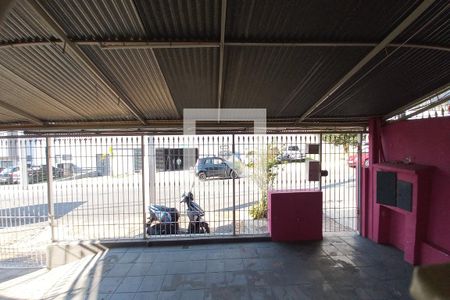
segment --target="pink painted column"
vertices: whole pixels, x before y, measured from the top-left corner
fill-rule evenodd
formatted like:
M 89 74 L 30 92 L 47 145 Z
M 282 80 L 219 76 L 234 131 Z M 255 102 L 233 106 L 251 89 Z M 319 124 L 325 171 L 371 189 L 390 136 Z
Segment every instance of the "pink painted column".
M 375 202 L 372 198 L 374 185 L 373 182 L 372 173 L 373 165 L 380 162 L 380 153 L 382 153 L 381 136 L 381 124 L 382 120 L 378 118 L 369 119 L 369 170 L 365 170 L 363 174 L 363 184 L 362 188 L 364 192 L 362 195 L 361 210 L 365 214 L 361 216 L 363 222 L 361 231 L 365 233 L 363 236 L 367 237 L 372 240 L 376 241 L 375 238 L 378 235 L 374 233 L 374 219 L 379 218 L 379 210 L 375 208 L 374 203 Z

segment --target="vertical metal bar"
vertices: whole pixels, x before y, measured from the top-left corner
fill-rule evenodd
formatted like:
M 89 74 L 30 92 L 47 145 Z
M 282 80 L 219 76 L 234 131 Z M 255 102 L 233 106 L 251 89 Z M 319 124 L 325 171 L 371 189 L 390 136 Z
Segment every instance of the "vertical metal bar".
M 144 241 L 147 238 L 146 233 L 146 219 L 145 198 L 146 192 L 145 171 L 145 136 L 141 134 L 141 179 L 142 185 L 141 183 L 142 195 L 142 211 L 143 233 L 143 237 Z
M 321 171 L 322 167 L 322 133 L 320 133 L 319 136 L 319 162 L 320 170 L 318 171 Z M 320 176 L 319 185 L 319 190 L 322 191 L 322 176 Z
M 51 231 L 51 241 L 53 242 L 55 241 L 54 224 L 54 218 L 53 195 L 53 180 L 52 155 L 52 138 L 50 137 L 46 137 L 46 154 L 47 176 L 47 196 L 48 214 L 48 218 Z
M 233 236 L 236 235 L 236 203 L 235 184 L 235 178 L 237 174 L 235 175 L 232 174 L 232 190 L 233 210 Z M 233 157 L 232 162 L 233 170 L 236 170 L 235 163 L 235 136 L 236 135 L 232 134 L 232 155 Z
M 19 147 L 18 152 L 18 157 L 20 169 L 20 184 L 23 188 L 24 189 L 28 189 L 28 174 L 27 157 L 27 153 L 26 149 L 27 141 L 24 139 L 19 139 L 18 141 Z
M 357 230 L 360 235 L 361 233 L 361 203 L 362 195 L 361 191 L 362 183 L 362 146 L 363 134 L 362 131 L 359 135 L 358 152 L 358 157 L 357 178 L 358 178 L 357 185 L 357 207 L 356 211 L 357 221 Z

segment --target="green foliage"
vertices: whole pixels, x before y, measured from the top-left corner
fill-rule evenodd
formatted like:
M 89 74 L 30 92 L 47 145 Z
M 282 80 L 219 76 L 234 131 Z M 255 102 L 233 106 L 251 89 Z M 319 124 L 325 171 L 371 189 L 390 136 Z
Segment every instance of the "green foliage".
M 338 134 L 325 134 L 322 136 L 322 140 L 328 143 L 334 144 L 336 146 L 342 145 L 344 148 L 345 153 L 348 153 L 350 145 L 351 146 L 357 146 L 358 144 L 358 134 L 356 133 L 340 133 Z
M 267 191 L 271 188 L 279 170 L 275 167 L 281 163 L 277 160 L 277 156 L 280 154 L 280 150 L 276 146 L 272 145 L 268 145 L 262 152 L 254 156 L 254 160 L 250 162 L 246 165 L 250 165 L 253 167 L 253 171 L 252 178 L 259 188 L 262 194 L 262 196 L 259 202 L 250 208 L 250 214 L 252 218 L 256 219 L 263 218 L 267 217 Z
M 259 202 L 250 208 L 250 216 L 254 219 L 268 218 L 267 217 L 268 208 L 267 203 L 267 193 L 266 193 L 264 194 L 263 194 Z

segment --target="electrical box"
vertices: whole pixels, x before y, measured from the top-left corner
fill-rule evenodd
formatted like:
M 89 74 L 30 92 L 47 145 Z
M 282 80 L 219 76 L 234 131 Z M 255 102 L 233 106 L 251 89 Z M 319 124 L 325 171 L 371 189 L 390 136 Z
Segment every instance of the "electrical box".
M 319 144 L 307 144 L 306 150 L 306 154 L 320 154 L 320 148 Z
M 311 160 L 307 162 L 306 167 L 306 173 L 308 177 L 308 181 L 320 181 L 321 174 L 321 170 L 320 163 L 319 161 Z
M 396 201 L 397 186 L 396 188 L 397 180 L 397 174 L 394 172 L 377 171 L 376 176 L 377 174 L 376 189 L 376 203 L 383 204 L 392 206 L 396 206 L 397 200 Z

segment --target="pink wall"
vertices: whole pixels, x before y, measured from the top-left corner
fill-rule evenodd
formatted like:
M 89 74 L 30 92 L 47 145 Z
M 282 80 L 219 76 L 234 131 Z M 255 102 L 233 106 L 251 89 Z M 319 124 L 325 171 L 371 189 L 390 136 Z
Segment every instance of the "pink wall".
M 432 181 L 430 202 L 428 208 L 428 219 L 426 227 L 426 243 L 445 253 L 450 253 L 450 118 L 440 118 L 398 122 L 382 127 L 381 132 L 382 150 L 386 161 L 396 161 L 403 160 L 407 157 L 411 158 L 412 162 L 435 167 L 431 180 Z M 430 256 L 422 261 L 425 263 L 430 263 L 442 260 L 437 258 L 435 259 Z

